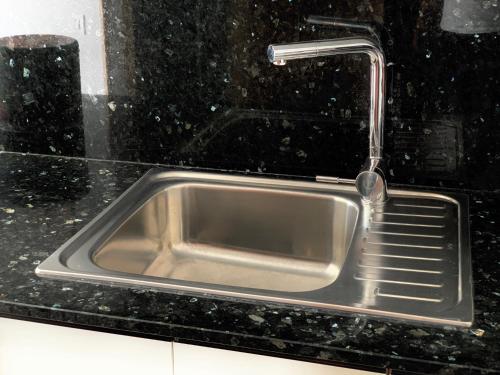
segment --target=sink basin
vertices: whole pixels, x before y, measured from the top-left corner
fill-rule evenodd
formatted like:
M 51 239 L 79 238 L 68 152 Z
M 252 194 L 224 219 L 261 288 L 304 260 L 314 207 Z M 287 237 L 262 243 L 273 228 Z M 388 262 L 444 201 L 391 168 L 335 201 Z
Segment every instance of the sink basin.
M 168 187 L 157 193 L 126 221 L 92 257 L 96 265 L 108 270 L 180 280 L 280 291 L 296 292 L 318 289 L 333 283 L 339 275 L 352 239 L 359 209 L 353 202 L 343 198 L 322 194 L 281 191 L 261 188 L 245 188 L 202 183 L 182 183 Z
M 39 266 L 36 271 L 39 276 L 105 282 L 270 301 L 440 323 L 468 326 L 472 323 L 473 312 L 466 197 L 457 195 L 391 190 L 389 201 L 382 206 L 373 207 L 362 203 L 353 185 L 245 177 L 187 172 L 168 172 L 153 169 L 129 189 L 122 196 Z

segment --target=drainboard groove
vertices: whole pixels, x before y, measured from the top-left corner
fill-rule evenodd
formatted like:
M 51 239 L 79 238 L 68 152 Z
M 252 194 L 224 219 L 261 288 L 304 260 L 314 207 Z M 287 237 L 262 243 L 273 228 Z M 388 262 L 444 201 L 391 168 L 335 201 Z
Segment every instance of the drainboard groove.
M 432 249 L 441 250 L 444 248 L 441 246 L 435 246 L 423 245 L 403 244 L 399 243 L 379 242 L 366 242 L 371 245 L 386 246 L 402 247 L 407 248 L 417 248 Z
M 431 298 L 421 297 L 406 295 L 401 295 L 385 293 L 379 291 L 374 294 L 377 296 L 382 297 L 399 299 L 410 300 L 418 301 L 427 302 L 441 303 L 443 300 L 443 298 Z
M 387 212 L 379 211 L 375 211 L 375 213 L 380 214 L 391 216 L 411 217 L 423 218 L 440 219 L 444 219 L 446 215 L 429 215 L 421 214 L 405 213 Z
M 407 233 L 402 233 L 386 231 L 375 231 L 374 230 L 370 231 L 371 234 L 386 235 L 397 236 L 414 237 L 429 238 L 442 239 L 446 236 L 442 235 L 431 235 L 427 234 Z
M 376 253 L 372 253 L 366 251 L 366 250 L 362 250 L 364 251 L 362 252 L 364 256 L 369 256 L 387 258 L 392 258 L 405 259 L 416 260 L 431 261 L 440 262 L 444 260 L 443 258 L 420 257 L 413 256 L 397 255 L 392 254 Z
M 365 277 L 361 276 L 358 274 L 354 276 L 356 280 L 368 281 L 382 283 L 396 284 L 405 285 L 417 286 L 433 288 L 439 288 L 444 287 L 442 283 L 437 284 L 433 283 L 426 283 L 407 281 L 393 280 L 389 279 Z
M 370 269 L 378 269 L 383 270 L 400 271 L 409 272 L 422 273 L 437 274 L 441 274 L 444 272 L 439 270 L 418 269 L 404 268 L 396 267 L 376 266 L 361 264 L 359 264 L 359 267 Z
M 444 206 L 445 205 L 441 206 L 421 205 L 410 204 L 398 203 L 394 203 L 394 206 L 398 207 L 417 208 L 430 209 L 443 210 L 447 208 Z
M 407 223 L 397 222 L 391 222 L 379 220 L 375 220 L 371 219 L 372 224 L 389 225 L 394 225 L 407 226 L 418 227 L 437 228 L 442 228 L 446 227 L 444 225 L 430 224 Z

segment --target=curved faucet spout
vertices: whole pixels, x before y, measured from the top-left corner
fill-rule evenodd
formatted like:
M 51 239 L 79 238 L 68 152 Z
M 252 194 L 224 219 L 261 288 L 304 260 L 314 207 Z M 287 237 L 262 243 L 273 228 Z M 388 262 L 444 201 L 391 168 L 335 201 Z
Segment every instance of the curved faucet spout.
M 377 43 L 369 38 L 359 37 L 344 38 L 274 45 L 268 47 L 267 54 L 271 63 L 278 65 L 284 65 L 288 60 L 292 60 L 344 54 L 367 54 L 370 59 L 370 104 L 369 127 L 369 165 L 379 165 L 382 158 L 385 93 L 385 60 L 383 52 Z M 367 194 L 367 189 L 357 189 L 365 200 L 374 203 L 380 203 L 386 200 L 386 185 L 383 173 L 375 172 L 382 183 L 371 184 L 360 181 L 359 186 L 371 187 L 375 190 Z M 374 175 L 366 181 L 374 181 Z M 361 177 L 361 172 L 357 180 Z

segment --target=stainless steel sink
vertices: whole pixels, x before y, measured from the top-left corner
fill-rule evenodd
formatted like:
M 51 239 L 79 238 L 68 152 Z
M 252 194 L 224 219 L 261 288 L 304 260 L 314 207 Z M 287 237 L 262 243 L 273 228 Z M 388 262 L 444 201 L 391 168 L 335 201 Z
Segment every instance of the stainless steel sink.
M 466 200 L 463 196 L 391 190 L 389 202 L 378 206 L 363 203 L 353 185 L 267 179 L 187 172 L 166 172 L 153 169 L 129 189 L 122 196 L 39 266 L 36 271 L 40 276 L 118 283 L 263 300 L 465 326 L 471 325 L 473 316 L 472 293 Z

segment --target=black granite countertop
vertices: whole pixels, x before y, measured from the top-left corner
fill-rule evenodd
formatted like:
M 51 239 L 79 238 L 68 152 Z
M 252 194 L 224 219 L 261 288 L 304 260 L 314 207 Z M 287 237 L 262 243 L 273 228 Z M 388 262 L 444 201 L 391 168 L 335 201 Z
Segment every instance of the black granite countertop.
M 394 320 L 385 320 L 359 315 L 349 315 L 315 309 L 201 296 L 168 293 L 145 289 L 41 279 L 33 273 L 36 266 L 94 217 L 151 167 L 152 165 L 30 155 L 2 152 L 0 158 L 0 316 L 32 320 L 145 337 L 192 343 L 344 366 L 358 367 L 381 372 L 389 366 L 394 373 L 403 372 L 434 374 L 500 373 L 500 234 L 500 193 L 469 191 L 473 268 L 475 291 L 475 323 L 470 329 L 432 326 Z

